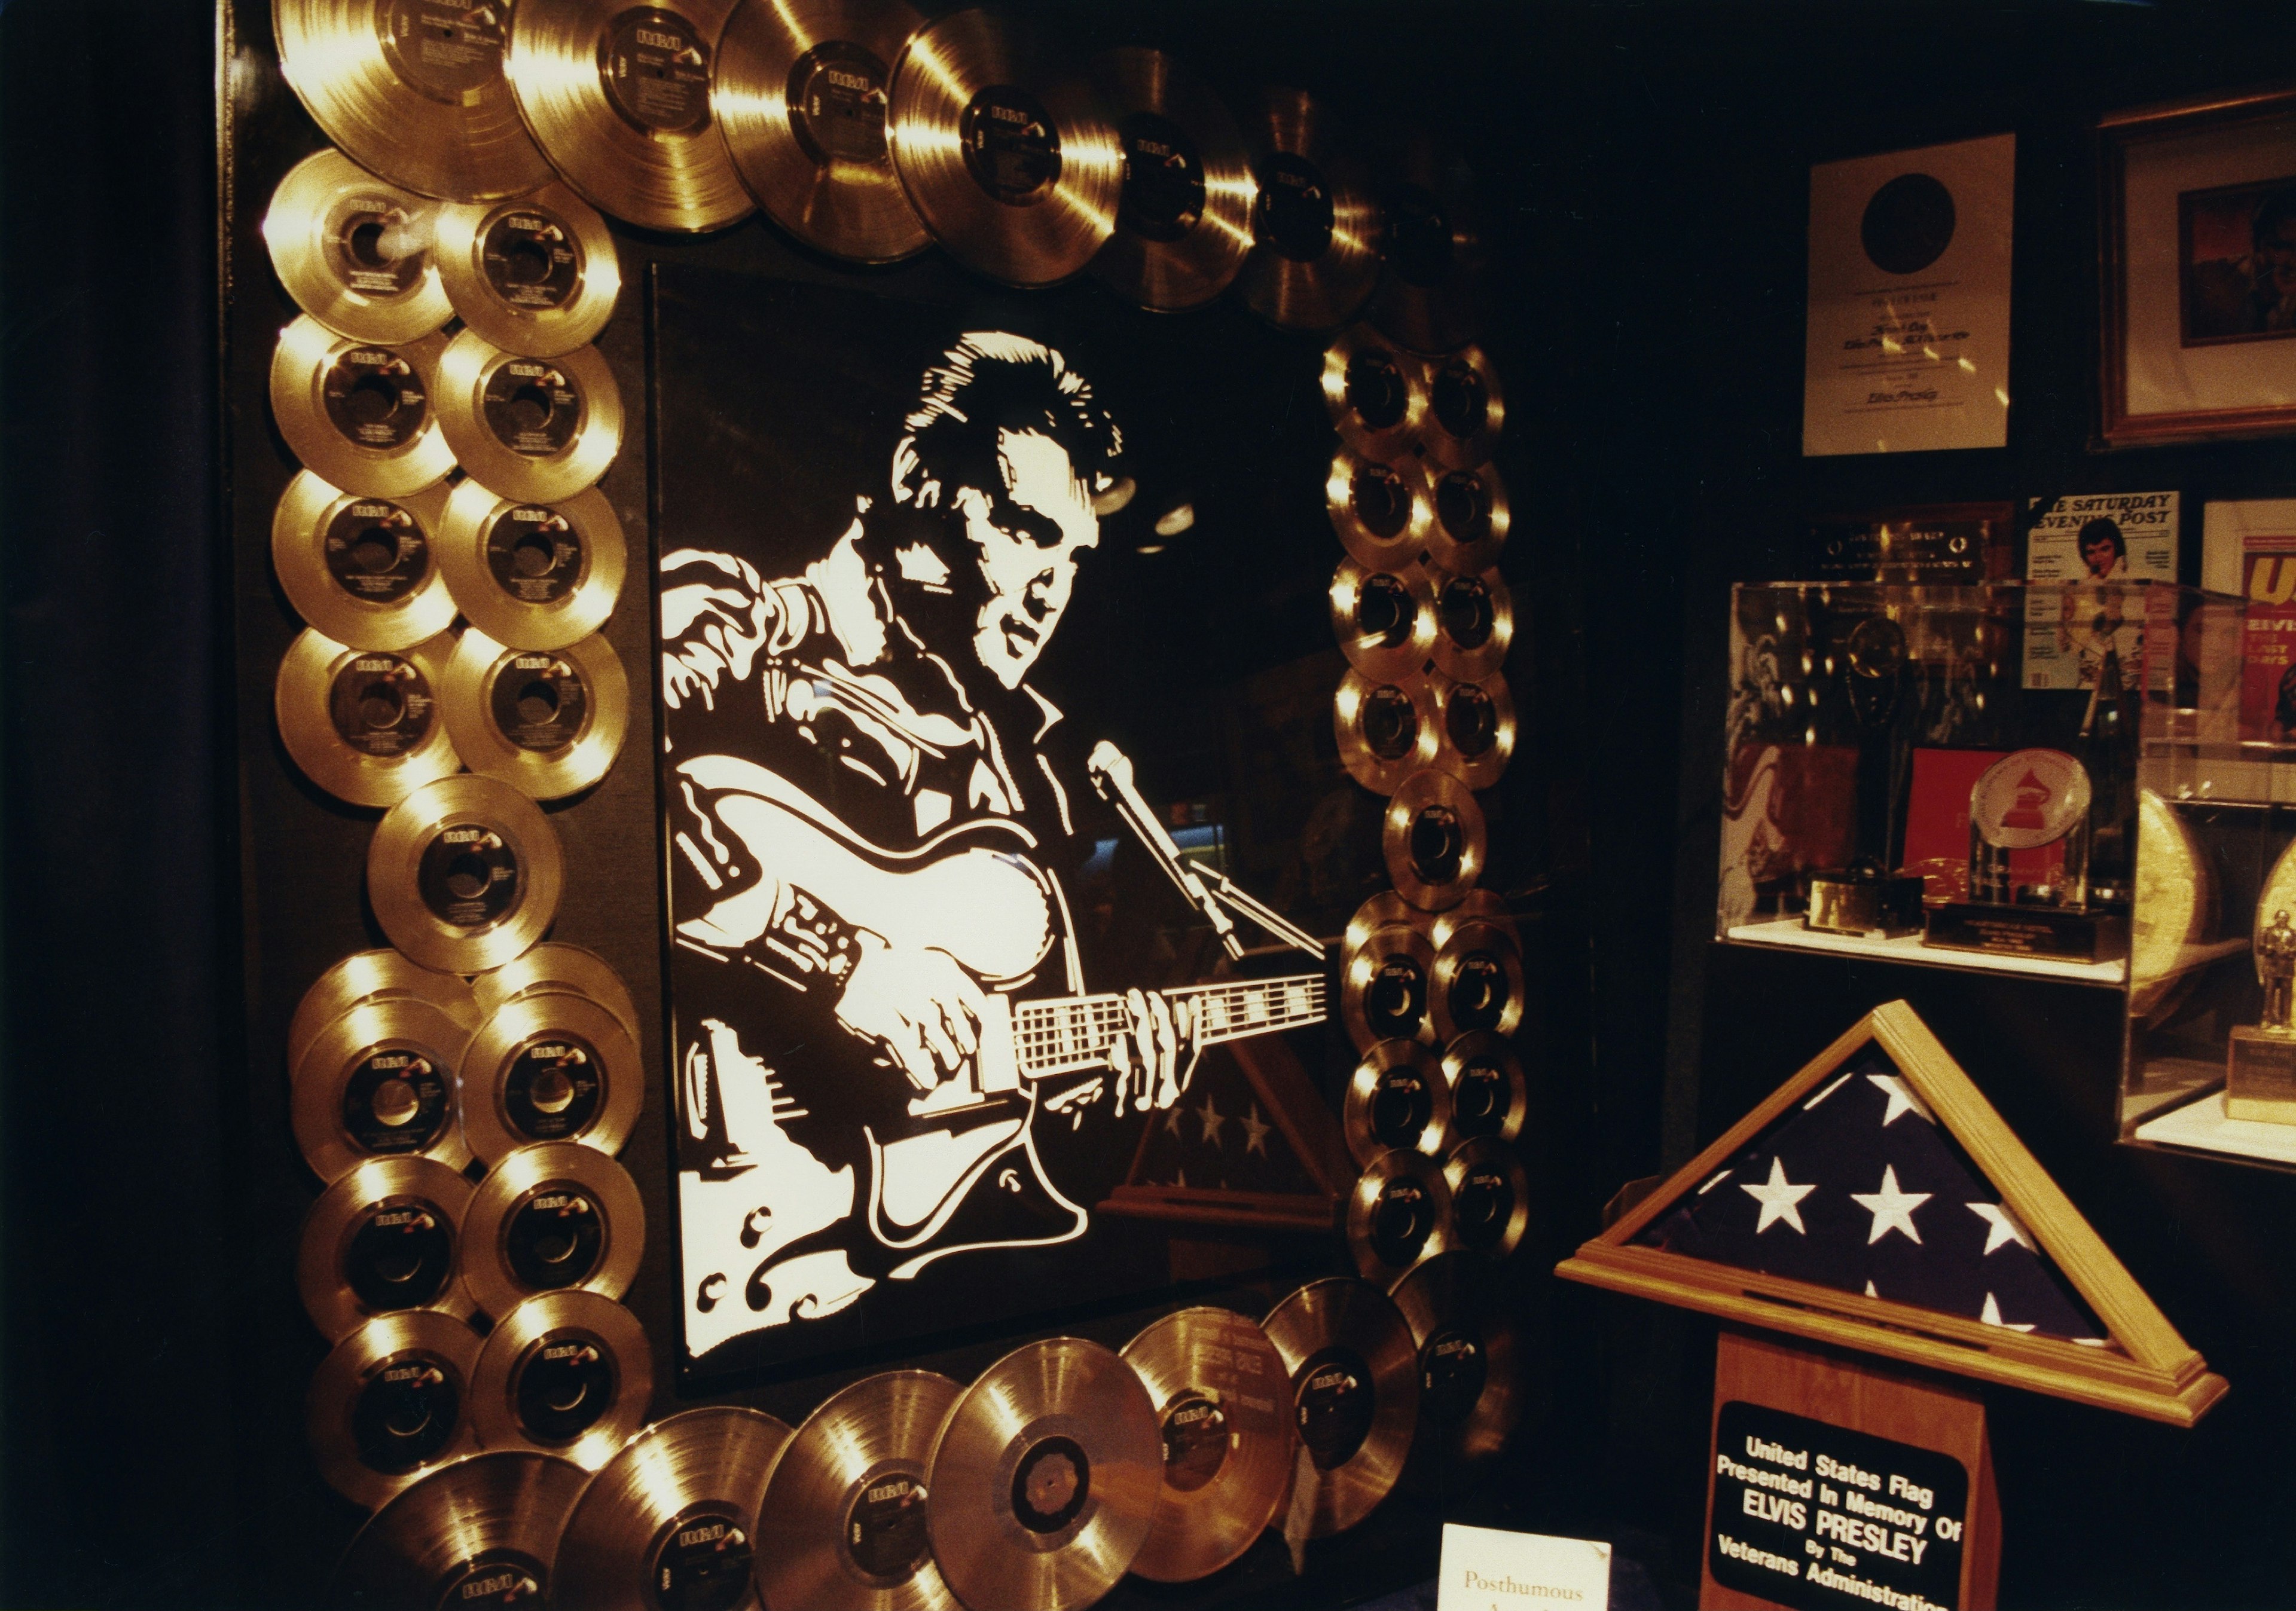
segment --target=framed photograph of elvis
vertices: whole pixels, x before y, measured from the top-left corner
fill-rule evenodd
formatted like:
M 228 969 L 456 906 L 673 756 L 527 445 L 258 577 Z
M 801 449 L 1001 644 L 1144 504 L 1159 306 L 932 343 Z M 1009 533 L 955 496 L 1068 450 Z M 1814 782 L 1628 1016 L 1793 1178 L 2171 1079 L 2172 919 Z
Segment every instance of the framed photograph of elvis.
M 1320 612 L 1336 550 L 1323 516 L 1316 348 L 1224 309 L 1179 317 L 1140 314 L 1094 287 L 955 305 L 664 266 L 653 282 L 658 698 L 680 1302 L 688 1376 L 712 1378 L 1047 1317 L 1175 1282 L 1165 1226 L 1123 1209 L 1152 1186 L 1301 1205 L 1330 1224 L 1312 1119 L 1291 1113 L 1269 1072 L 1346 1066 L 1329 1044 L 1324 950 L 1368 877 L 1346 859 L 1368 836 L 1302 830 L 1352 789 L 1332 755 L 1327 703 L 1341 668 Z
M 2272 435 L 2296 430 L 2296 86 L 2130 110 L 2100 121 L 2102 306 L 2102 435 L 2107 446 Z

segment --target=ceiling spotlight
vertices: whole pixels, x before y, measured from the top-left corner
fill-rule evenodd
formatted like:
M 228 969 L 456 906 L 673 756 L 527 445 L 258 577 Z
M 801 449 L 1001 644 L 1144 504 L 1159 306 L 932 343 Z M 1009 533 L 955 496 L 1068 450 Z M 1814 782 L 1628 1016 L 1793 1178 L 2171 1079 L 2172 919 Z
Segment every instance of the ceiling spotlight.
M 1169 510 L 1156 520 L 1153 528 L 1157 535 L 1168 537 L 1177 536 L 1192 528 L 1195 520 L 1195 512 L 1191 503 L 1181 503 Z

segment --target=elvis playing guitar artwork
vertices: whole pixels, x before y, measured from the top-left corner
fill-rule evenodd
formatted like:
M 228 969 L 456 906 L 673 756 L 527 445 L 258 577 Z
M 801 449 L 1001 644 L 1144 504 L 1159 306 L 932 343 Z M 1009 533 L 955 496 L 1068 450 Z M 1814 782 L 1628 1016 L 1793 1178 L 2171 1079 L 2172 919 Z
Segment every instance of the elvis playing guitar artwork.
M 875 435 L 890 447 L 843 500 L 841 531 L 814 510 L 803 547 L 761 507 L 750 529 L 664 533 L 659 560 L 660 684 L 683 1322 L 691 1357 L 796 1357 L 808 1333 L 848 1343 L 919 1329 L 919 1321 L 857 1321 L 929 1282 L 944 1292 L 1060 1281 L 1062 1265 L 1029 1257 L 1086 1239 L 1108 1180 L 1085 1159 L 1116 1155 L 1181 1098 L 1207 1046 L 1322 1021 L 1327 1009 L 1323 945 L 1216 872 L 1183 860 L 1124 751 L 1062 710 L 1031 682 L 1079 586 L 1106 579 L 1089 564 L 1126 450 L 1120 423 L 1062 350 L 1031 336 L 954 325 L 911 358 L 906 409 Z M 1088 977 L 1073 879 L 1092 846 L 1086 817 L 1117 822 L 1233 959 L 1246 948 L 1297 947 L 1292 969 L 1157 985 Z M 1005 1298 L 1002 1312 L 1059 1306 L 1057 1291 Z

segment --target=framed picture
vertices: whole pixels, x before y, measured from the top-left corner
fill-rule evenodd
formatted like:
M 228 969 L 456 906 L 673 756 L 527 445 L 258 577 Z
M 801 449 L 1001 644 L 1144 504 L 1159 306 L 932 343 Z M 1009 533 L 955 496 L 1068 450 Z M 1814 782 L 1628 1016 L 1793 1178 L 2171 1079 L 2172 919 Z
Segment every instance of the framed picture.
M 2103 300 L 2101 433 L 2107 446 L 2296 432 L 2296 86 L 2128 110 L 2108 116 L 2100 124 Z

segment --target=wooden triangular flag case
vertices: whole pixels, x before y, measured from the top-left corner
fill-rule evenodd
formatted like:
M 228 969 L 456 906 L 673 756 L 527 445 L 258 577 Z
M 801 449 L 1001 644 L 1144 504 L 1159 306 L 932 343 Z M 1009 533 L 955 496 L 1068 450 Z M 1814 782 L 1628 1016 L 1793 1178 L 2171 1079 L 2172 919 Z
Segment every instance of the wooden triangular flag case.
M 2227 1386 L 2179 1335 L 1909 1006 L 1901 1001 L 1876 1008 L 1638 1206 L 1557 1268 L 1561 1276 L 1841 1346 L 2188 1427 L 2204 1414 Z

